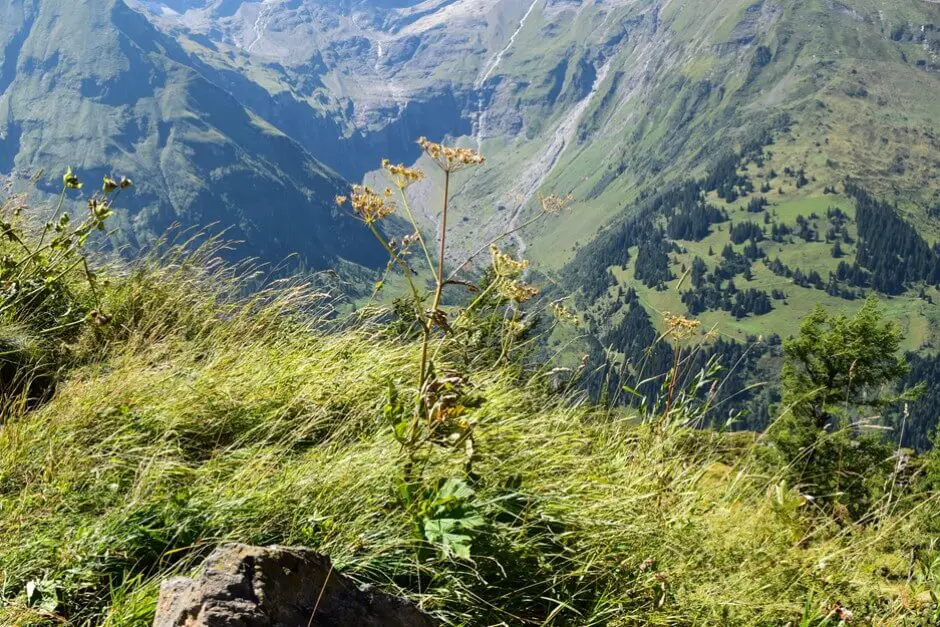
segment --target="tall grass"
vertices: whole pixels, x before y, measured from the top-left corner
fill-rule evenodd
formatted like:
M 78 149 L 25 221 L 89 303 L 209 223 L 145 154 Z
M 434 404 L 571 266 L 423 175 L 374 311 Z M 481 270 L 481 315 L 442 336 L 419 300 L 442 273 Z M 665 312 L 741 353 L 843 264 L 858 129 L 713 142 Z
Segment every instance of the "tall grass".
M 593 408 L 578 397 L 550 392 L 543 372 L 530 372 L 500 357 L 464 362 L 481 403 L 473 412 L 475 444 L 471 505 L 484 522 L 475 530 L 469 559 L 431 549 L 395 492 L 403 456 L 384 415 L 389 381 L 413 381 L 423 341 L 396 337 L 383 325 L 337 318 L 329 296 L 298 282 L 275 283 L 245 298 L 241 286 L 258 277 L 219 265 L 210 245 L 193 254 L 171 253 L 152 257 L 102 290 L 101 297 L 115 324 L 89 327 L 73 342 L 74 363 L 49 400 L 37 407 L 10 404 L 0 431 L 0 622 L 13 625 L 148 625 L 152 619 L 160 579 L 189 571 L 220 541 L 307 545 L 329 554 L 344 572 L 406 596 L 450 625 L 837 624 L 850 610 L 861 624 L 931 624 L 937 613 L 936 501 L 929 495 L 884 507 L 863 524 L 832 518 L 784 483 L 754 437 L 688 430 L 678 423 Z M 423 472 L 430 483 L 464 473 L 464 461 L 443 447 L 430 448 Z M 441 350 L 437 358 L 441 368 L 461 353 Z M 673 412 L 683 412 L 684 395 L 672 390 Z

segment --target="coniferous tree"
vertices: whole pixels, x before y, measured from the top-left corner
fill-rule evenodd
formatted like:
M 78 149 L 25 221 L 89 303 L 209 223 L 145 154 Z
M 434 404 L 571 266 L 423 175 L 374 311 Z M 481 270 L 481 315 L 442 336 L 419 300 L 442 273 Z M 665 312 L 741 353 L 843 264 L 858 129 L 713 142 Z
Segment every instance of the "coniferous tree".
M 876 496 L 865 482 L 865 477 L 885 463 L 890 454 L 879 438 L 860 433 L 851 426 L 873 409 L 891 406 L 903 396 L 914 396 L 909 393 L 898 394 L 889 386 L 908 373 L 908 365 L 898 354 L 901 338 L 900 328 L 892 322 L 884 320 L 876 299 L 870 298 L 853 317 L 830 314 L 819 305 L 801 324 L 799 336 L 784 343 L 784 366 L 782 371 L 783 405 L 787 412 L 771 432 L 771 440 L 793 471 L 796 481 L 811 486 L 815 493 L 828 496 L 848 507 L 854 513 L 861 513 Z

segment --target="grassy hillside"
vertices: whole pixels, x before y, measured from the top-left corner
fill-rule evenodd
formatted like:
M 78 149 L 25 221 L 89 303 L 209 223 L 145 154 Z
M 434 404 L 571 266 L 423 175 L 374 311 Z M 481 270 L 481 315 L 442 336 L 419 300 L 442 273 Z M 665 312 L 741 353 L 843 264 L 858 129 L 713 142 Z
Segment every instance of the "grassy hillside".
M 932 624 L 940 613 L 936 528 L 938 501 L 930 492 L 933 458 L 907 458 L 900 474 L 867 469 L 874 499 L 864 507 L 831 507 L 787 480 L 788 473 L 762 435 L 694 431 L 712 409 L 681 392 L 664 414 L 623 412 L 590 405 L 564 385 L 569 374 L 526 354 L 528 342 L 488 344 L 491 317 L 445 336 L 434 334 L 434 354 L 432 436 L 420 457 L 406 457 L 397 436 L 399 410 L 415 401 L 414 369 L 421 347 L 395 319 L 337 318 L 331 298 L 304 285 L 279 283 L 246 298 L 237 296 L 246 277 L 219 264 L 211 247 L 187 253 L 178 250 L 89 278 L 79 270 L 49 282 L 43 308 L 70 301 L 68 310 L 41 309 L 67 325 L 47 326 L 27 310 L 34 298 L 6 300 L 1 327 L 7 351 L 0 428 L 0 621 L 12 625 L 149 625 L 161 579 L 191 569 L 221 540 L 308 545 L 328 553 L 345 572 L 406 596 L 450 625 L 837 624 L 853 615 L 859 624 Z M 414 481 L 403 493 L 402 476 Z
M 670 278 L 653 286 L 635 278 L 637 246 L 630 248 L 626 265 L 608 265 L 616 279 L 604 295 L 593 301 L 587 315 L 596 315 L 617 303 L 625 289 L 635 289 L 656 320 L 663 311 L 689 311 L 681 295 L 692 288 L 688 272 L 696 258 L 703 260 L 709 272 L 722 264 L 726 245 L 741 255 L 749 245 L 750 239 L 735 244 L 729 234 L 735 224 L 754 222 L 762 232 L 756 240 L 760 256 L 750 263 L 750 279 L 737 272 L 733 278 L 738 289 L 755 289 L 769 294 L 778 292 L 770 312 L 737 317 L 715 307 L 701 314 L 704 323 L 718 325 L 725 336 L 737 340 L 775 333 L 785 337 L 796 332 L 800 320 L 819 302 L 832 310 L 849 311 L 857 307 L 857 299 L 873 286 L 869 284 L 838 294 L 818 286 L 796 283 L 793 278 L 773 271 L 766 262 L 778 260 L 791 270 L 800 269 L 805 274 L 816 271 L 826 285 L 841 263 L 851 265 L 856 262 L 860 238 L 856 224 L 856 199 L 846 193 L 837 167 L 825 155 L 828 142 L 815 142 L 812 152 L 795 146 L 801 141 L 797 130 L 790 129 L 761 151 L 760 161 L 744 159 L 739 175 L 754 186 L 754 191 L 732 200 L 719 197 L 714 191 L 704 195 L 703 201 L 726 212 L 726 216 L 710 225 L 705 236 L 694 239 L 679 237 L 670 240 L 679 248 L 669 254 Z M 908 350 L 934 349 L 939 345 L 937 301 L 940 297 L 938 286 L 929 281 L 902 286 L 884 298 L 893 318 L 904 328 Z M 924 212 L 912 213 L 887 207 L 912 225 L 929 245 L 937 241 L 937 221 Z M 800 222 L 806 220 L 812 240 L 799 236 Z M 672 217 L 659 216 L 656 222 L 666 229 Z M 753 212 L 748 208 L 755 200 L 767 203 Z M 787 234 L 772 238 L 772 230 L 783 228 Z M 799 171 L 804 172 L 805 183 L 797 184 Z M 582 254 L 593 255 L 590 243 Z M 610 319 L 598 329 L 610 328 Z M 836 281 L 841 288 L 848 286 L 844 281 Z

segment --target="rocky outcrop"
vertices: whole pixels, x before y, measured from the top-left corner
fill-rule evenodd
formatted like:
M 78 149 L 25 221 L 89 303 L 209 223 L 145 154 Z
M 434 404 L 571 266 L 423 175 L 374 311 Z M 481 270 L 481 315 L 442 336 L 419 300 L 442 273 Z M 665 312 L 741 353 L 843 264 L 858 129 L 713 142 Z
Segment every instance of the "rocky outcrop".
M 436 622 L 407 601 L 381 592 L 369 586 L 358 587 L 353 581 L 334 570 L 328 557 L 302 547 L 256 547 L 239 544 L 227 544 L 218 548 L 208 557 L 199 578 L 174 578 L 163 583 L 153 627 L 432 627 Z

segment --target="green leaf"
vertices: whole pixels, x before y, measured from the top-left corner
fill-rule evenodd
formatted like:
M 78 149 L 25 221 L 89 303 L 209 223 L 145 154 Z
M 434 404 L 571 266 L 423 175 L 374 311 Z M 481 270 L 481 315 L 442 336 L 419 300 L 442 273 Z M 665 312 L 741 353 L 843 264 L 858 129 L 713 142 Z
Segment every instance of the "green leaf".
M 644 398 L 643 395 L 634 389 L 628 386 L 624 385 L 622 389 L 625 391 L 638 398 Z
M 467 500 L 475 496 L 475 492 L 465 481 L 455 478 L 447 478 L 439 487 L 437 493 L 439 499 L 446 499 Z
M 401 402 L 393 382 L 389 380 L 387 392 L 387 402 L 383 412 L 385 418 L 393 430 L 393 436 L 400 444 L 406 444 L 408 424 L 408 415 Z
M 459 520 L 451 519 L 426 519 L 423 525 L 425 537 L 428 542 L 439 545 L 445 555 L 453 555 L 465 559 L 469 559 L 471 555 L 471 549 L 472 537 L 465 533 L 461 533 L 461 525 Z

